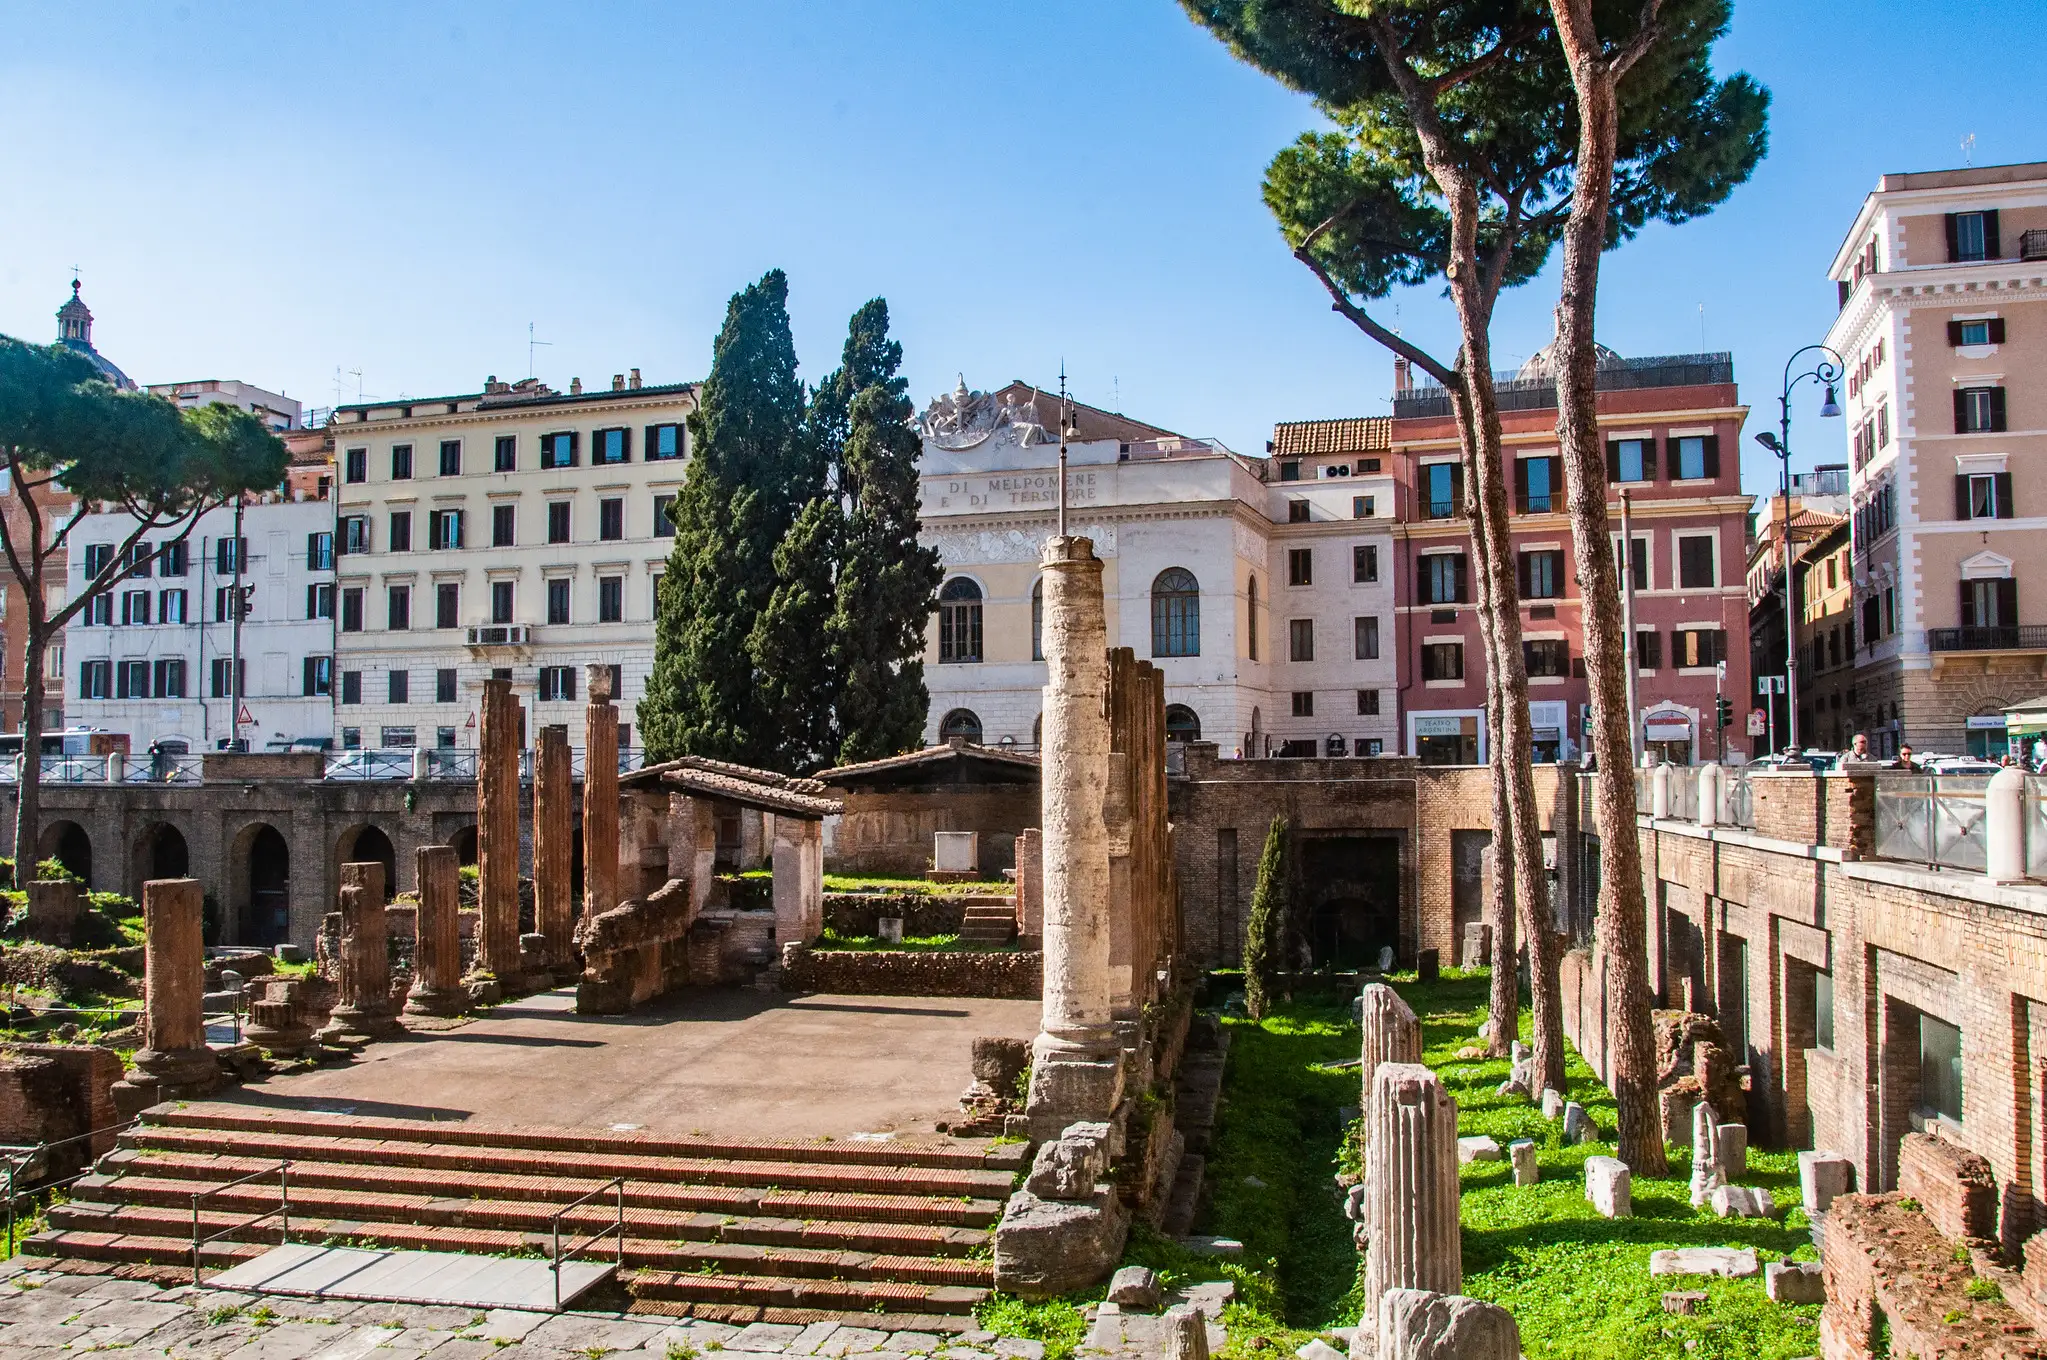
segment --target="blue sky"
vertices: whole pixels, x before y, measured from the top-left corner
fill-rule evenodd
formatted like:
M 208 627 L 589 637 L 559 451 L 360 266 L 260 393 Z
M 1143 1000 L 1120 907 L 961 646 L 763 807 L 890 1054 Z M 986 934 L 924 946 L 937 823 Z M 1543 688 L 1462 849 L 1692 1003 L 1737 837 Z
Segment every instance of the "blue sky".
M 343 397 L 475 391 L 485 375 L 525 376 L 533 322 L 536 374 L 558 386 L 640 367 L 650 383 L 702 377 L 727 296 L 769 267 L 786 268 L 806 377 L 833 366 L 848 313 L 870 295 L 888 297 L 919 403 L 954 383 L 1054 382 L 1062 359 L 1081 398 L 1257 453 L 1277 420 L 1385 412 L 1390 359 L 1342 322 L 1283 248 L 1257 194 L 1264 164 L 1316 117 L 1308 104 L 1234 61 L 1169 0 L 1041 0 L 1029 6 L 938 0 L 628 6 L 45 4 L 0 3 L 0 331 L 47 340 L 76 263 L 104 351 L 142 381 L 237 376 L 323 406 Z M 1600 338 L 1626 355 L 1730 348 L 1756 421 L 1772 419 L 1783 358 L 1823 334 L 1834 304 L 1824 267 L 1879 173 L 1956 165 L 1972 132 L 1976 164 L 2047 158 L 2047 92 L 2035 65 L 2046 0 L 1871 0 L 1857 7 L 1741 1 L 1719 65 L 1748 70 L 1775 92 L 1771 154 L 1755 178 L 1712 218 L 1647 234 L 1607 260 Z M 1494 339 L 1503 366 L 1544 343 L 1554 302 L 1554 272 L 1504 302 Z M 1455 348 L 1448 304 L 1420 289 L 1383 305 L 1402 330 L 1445 353 Z M 1797 440 L 1801 466 L 1841 455 L 1844 432 L 1804 402 Z M 1752 490 L 1775 480 L 1761 452 L 1747 460 Z

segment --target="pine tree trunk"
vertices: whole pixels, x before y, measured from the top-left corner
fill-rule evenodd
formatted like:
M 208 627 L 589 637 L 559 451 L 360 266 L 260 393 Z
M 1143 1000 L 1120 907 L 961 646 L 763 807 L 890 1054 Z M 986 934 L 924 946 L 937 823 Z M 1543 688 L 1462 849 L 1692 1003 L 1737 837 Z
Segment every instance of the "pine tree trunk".
M 42 733 L 47 641 L 30 623 L 24 658 L 24 692 L 21 729 L 23 754 L 17 791 L 18 800 L 14 844 L 16 866 L 15 885 L 19 889 L 34 880 L 36 852 L 40 836 L 40 740 Z
M 1596 935 L 1607 966 L 1610 1078 L 1618 1106 L 1620 1158 L 1639 1176 L 1668 1174 L 1659 1115 L 1654 1041 L 1647 973 L 1645 904 L 1633 788 L 1632 724 L 1638 719 L 1626 706 L 1626 660 L 1620 582 L 1609 532 L 1604 448 L 1598 427 L 1594 327 L 1600 256 L 1605 245 L 1617 133 L 1615 83 L 1592 29 L 1589 0 L 1553 0 L 1560 33 L 1573 70 L 1581 127 L 1572 213 L 1565 234 L 1562 292 L 1557 310 L 1559 440 L 1565 468 L 1575 561 L 1583 598 L 1586 659 L 1594 720 L 1597 832 L 1602 850 Z
M 1507 797 L 1508 774 L 1505 768 L 1504 746 L 1496 742 L 1491 753 L 1493 847 L 1494 873 L 1485 913 L 1492 930 L 1488 1052 L 1495 1057 L 1507 1057 L 1519 1032 L 1518 957 L 1514 879 L 1504 854 L 1511 820 Z M 1502 703 L 1498 685 L 1489 685 L 1488 704 L 1489 731 L 1498 732 L 1502 726 Z

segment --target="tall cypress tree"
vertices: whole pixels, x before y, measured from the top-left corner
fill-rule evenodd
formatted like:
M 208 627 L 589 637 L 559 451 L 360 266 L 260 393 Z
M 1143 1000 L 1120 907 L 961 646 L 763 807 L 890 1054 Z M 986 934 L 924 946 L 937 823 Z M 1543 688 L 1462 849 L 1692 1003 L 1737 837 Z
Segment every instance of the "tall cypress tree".
M 807 502 L 773 554 L 775 585 L 769 604 L 758 617 L 748 643 L 759 678 L 761 708 L 769 723 L 764 744 L 770 752 L 767 766 L 788 773 L 807 773 L 832 763 L 838 748 L 836 703 L 841 681 L 838 650 L 829 644 L 845 521 L 836 493 L 827 491 Z
M 651 760 L 694 754 L 761 766 L 775 758 L 770 719 L 764 708 L 749 641 L 775 590 L 775 551 L 807 496 L 804 402 L 787 310 L 787 277 L 775 270 L 734 296 L 714 347 L 712 368 L 689 420 L 691 460 L 672 515 L 677 531 L 657 603 L 655 664 L 637 718 Z

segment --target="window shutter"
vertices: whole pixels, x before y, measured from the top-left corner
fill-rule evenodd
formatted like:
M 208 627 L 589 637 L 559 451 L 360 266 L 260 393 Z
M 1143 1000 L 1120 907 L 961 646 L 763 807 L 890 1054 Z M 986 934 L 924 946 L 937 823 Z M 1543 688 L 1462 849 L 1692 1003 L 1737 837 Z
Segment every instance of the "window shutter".
M 1574 679 L 1585 679 L 1587 674 L 1585 659 L 1581 656 L 1571 658 L 1571 674 Z
M 656 435 L 657 426 L 649 425 L 643 428 L 643 448 L 642 461 L 652 461 L 658 450 L 658 443 Z
M 1958 320 L 1950 320 L 1947 324 L 1947 334 L 1950 347 L 1960 347 L 1963 342 L 1962 333 L 1964 324 Z
M 1610 482 L 1618 482 L 1620 478 L 1620 472 L 1618 446 L 1618 441 L 1608 441 L 1606 445 L 1607 461 L 1607 474 Z
M 1959 434 L 1967 430 L 1967 395 L 1964 389 L 1957 388 L 1953 393 L 1954 432 Z
M 1452 469 L 1453 516 L 1463 517 L 1464 512 L 1464 474 L 1462 464 L 1456 464 Z M 1462 579 L 1460 567 L 1460 580 Z M 1460 602 L 1462 597 L 1460 590 Z
M 1960 595 L 1960 618 L 1962 627 L 1974 627 L 1977 623 L 1975 605 L 1975 595 L 1972 589 L 1972 582 L 1965 580 L 1959 583 Z
M 1955 519 L 1966 520 L 1971 518 L 1969 479 L 1966 475 L 1957 475 L 1954 480 L 1955 506 Z
M 1643 440 L 1643 478 L 1645 482 L 1653 482 L 1657 480 L 1657 441 L 1652 438 Z
M 1467 559 L 1461 554 L 1454 559 L 1454 602 L 1461 604 L 1467 602 Z
M 1947 262 L 1952 263 L 1957 262 L 1959 257 L 1958 214 L 1949 213 L 1945 215 L 1945 229 L 1947 252 Z
M 1518 555 L 1517 560 L 1517 589 L 1520 596 L 1525 599 L 1530 595 L 1530 579 L 1531 555 L 1525 552 Z
M 2006 335 L 2005 328 L 2005 320 L 2001 318 L 1993 318 L 1988 321 L 1989 343 L 1996 345 L 2004 343 Z
M 1515 488 L 1519 506 L 1525 507 L 1529 496 L 1530 478 L 1529 460 L 1522 459 L 1515 462 Z
M 2012 475 L 2008 472 L 1994 474 L 1994 482 L 1996 502 L 1996 519 L 2014 518 Z
M 1985 259 L 2001 259 L 2000 223 L 1998 210 L 1993 209 L 1982 212 L 1985 243 Z
M 1837 301 L 1839 307 L 1844 308 L 1852 293 L 1853 285 L 1850 280 L 1837 280 Z
M 1720 474 L 1718 440 L 1717 435 L 1708 435 L 1702 439 L 1704 475 L 1708 479 L 1717 479 Z
M 2000 626 L 2014 628 L 2018 626 L 2019 618 L 2017 607 L 2017 583 L 2015 579 L 2006 579 L 1995 582 Z
M 2003 433 L 2006 429 L 2006 389 L 2002 387 L 1990 388 L 1990 430 Z

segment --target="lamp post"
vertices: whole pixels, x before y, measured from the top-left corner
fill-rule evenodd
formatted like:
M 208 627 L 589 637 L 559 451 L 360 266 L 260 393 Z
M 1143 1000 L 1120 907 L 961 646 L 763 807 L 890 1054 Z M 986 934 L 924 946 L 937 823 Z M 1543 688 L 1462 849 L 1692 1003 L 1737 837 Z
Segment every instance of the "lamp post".
M 1796 715 L 1798 691 L 1796 679 L 1796 634 L 1791 551 L 1789 445 L 1791 417 L 1790 398 L 1798 385 L 1809 379 L 1824 386 L 1824 396 L 1819 414 L 1824 418 L 1840 418 L 1842 411 L 1835 392 L 1846 366 L 1840 355 L 1824 344 L 1813 344 L 1796 351 L 1786 362 L 1780 398 L 1780 430 L 1776 435 L 1766 431 L 1756 434 L 1756 442 L 1779 458 L 1782 502 L 1781 535 L 1786 634 L 1785 647 L 1787 710 L 1785 729 L 1787 747 L 1797 747 Z M 1793 370 L 1804 356 L 1815 352 L 1819 355 L 1812 368 L 1793 374 Z

